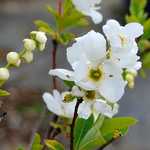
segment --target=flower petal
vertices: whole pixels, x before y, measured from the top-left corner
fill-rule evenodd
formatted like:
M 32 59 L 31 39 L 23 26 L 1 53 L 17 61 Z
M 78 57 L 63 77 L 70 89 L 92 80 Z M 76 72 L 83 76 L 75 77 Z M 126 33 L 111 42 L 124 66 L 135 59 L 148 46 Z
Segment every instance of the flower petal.
M 58 115 L 62 115 L 63 113 L 61 107 L 61 103 L 60 102 L 61 100 L 60 99 L 56 99 L 49 93 L 44 93 L 43 95 L 43 99 L 45 103 L 47 106 L 47 107 L 49 110 L 50 111 Z
M 115 107 L 113 109 L 112 106 L 109 105 L 104 101 L 100 99 L 98 99 L 97 101 L 96 99 L 96 103 L 95 101 L 93 108 L 94 106 L 95 111 L 97 111 L 97 112 L 106 116 L 110 118 L 112 118 L 116 113 L 117 115 L 118 109 L 117 105 L 118 106 L 117 104 L 114 104 Z
M 73 77 L 74 74 L 73 71 L 71 71 L 64 69 L 53 69 L 49 71 L 49 75 L 56 76 L 62 79 L 62 80 L 73 81 L 74 80 Z
M 104 80 L 101 83 L 99 87 L 99 91 L 101 95 L 107 99 L 108 101 L 113 102 L 113 103 L 117 101 L 122 97 L 124 93 L 124 89 L 126 84 L 126 81 L 125 83 L 122 77 L 122 72 L 120 68 L 110 62 L 106 62 L 103 66 L 105 74 Z
M 78 114 L 79 118 L 88 119 L 90 116 L 92 112 L 91 109 L 91 105 L 88 103 L 82 102 L 79 106 L 78 110 Z
M 143 34 L 144 33 L 144 29 L 142 25 L 138 23 L 130 23 L 126 25 L 124 29 L 126 33 L 131 37 L 129 38 L 133 38 L 133 39 L 137 38 Z

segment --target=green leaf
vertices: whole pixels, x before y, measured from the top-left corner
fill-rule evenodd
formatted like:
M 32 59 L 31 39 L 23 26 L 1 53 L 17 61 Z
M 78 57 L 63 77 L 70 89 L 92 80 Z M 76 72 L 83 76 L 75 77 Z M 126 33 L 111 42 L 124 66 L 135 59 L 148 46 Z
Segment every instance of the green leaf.
M 150 67 L 150 52 L 146 53 L 145 54 L 142 58 L 143 66 L 144 68 L 149 69 Z
M 44 145 L 39 144 L 41 143 L 41 140 L 40 135 L 36 133 L 34 139 L 31 150 L 42 150 L 43 146 Z
M 51 150 L 65 150 L 64 146 L 62 144 L 55 140 L 45 140 L 45 143 L 47 147 Z
M 72 81 L 70 81 L 64 80 L 64 83 L 67 87 L 71 88 L 76 84 Z
M 77 150 L 92 150 L 97 148 L 101 145 L 105 144 L 106 142 L 101 133 L 100 129 L 102 125 L 104 120 L 104 116 L 101 116 L 101 118 L 100 116 L 94 125 L 87 133 L 83 138 L 81 141 L 78 149 L 74 149 Z
M 74 34 L 65 32 L 66 33 L 61 33 L 59 37 L 58 38 L 59 42 L 66 45 L 70 42 L 73 41 L 74 37 L 75 39 L 75 35 Z
M 129 22 L 138 22 L 143 23 L 146 19 L 148 15 L 145 13 L 145 9 L 147 2 L 147 0 L 131 0 L 130 7 L 130 15 L 126 16 L 126 21 Z
M 104 137 L 106 134 L 107 134 L 112 132 L 118 129 L 120 129 L 127 128 L 136 124 L 137 122 L 137 120 L 135 118 L 131 117 L 118 117 L 110 119 L 105 119 L 103 125 L 101 129 L 101 131 Z
M 85 119 L 77 118 L 74 131 L 74 146 L 75 150 L 78 150 L 79 148 L 80 143 L 83 138 L 88 131 L 90 128 L 91 130 L 91 128 L 93 124 L 94 120 L 93 116 L 90 116 L 92 117 L 88 117 L 90 118 L 86 120 Z
M 10 93 L 4 90 L 0 89 L 0 97 L 9 96 L 10 94 Z
M 39 30 L 45 32 L 50 35 L 53 36 L 54 36 L 55 32 L 55 31 L 52 26 L 45 22 L 41 20 L 37 20 L 33 22 L 35 23 L 35 24 Z
M 149 39 L 150 37 L 150 19 L 149 19 L 145 21 L 144 24 L 144 35 L 142 37 L 146 39 Z
M 87 133 L 82 140 L 79 146 L 79 149 L 76 150 L 88 150 L 95 149 L 104 145 L 110 141 L 114 138 L 117 138 L 118 135 L 119 137 L 125 135 L 127 132 L 129 127 L 136 124 L 137 122 L 138 121 L 134 118 L 130 117 L 119 117 L 117 118 L 109 119 L 99 118 L 95 124 Z

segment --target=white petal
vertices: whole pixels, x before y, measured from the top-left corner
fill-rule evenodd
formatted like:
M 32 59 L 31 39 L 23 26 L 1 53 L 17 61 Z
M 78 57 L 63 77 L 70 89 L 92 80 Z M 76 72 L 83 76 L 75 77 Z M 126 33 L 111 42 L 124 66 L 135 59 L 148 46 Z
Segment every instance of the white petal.
M 79 118 L 88 119 L 90 116 L 92 112 L 91 109 L 91 105 L 87 103 L 83 102 L 79 105 L 78 112 L 78 114 Z
M 61 104 L 60 101 L 62 100 L 56 99 L 49 93 L 44 93 L 43 95 L 43 99 L 46 104 L 48 109 L 52 112 L 58 115 L 62 115 L 63 113 L 61 108 Z
M 72 91 L 71 91 L 73 95 L 79 97 L 83 97 L 84 96 L 84 92 L 79 89 L 79 87 L 75 86 L 73 86 Z
M 94 21 L 95 24 L 97 24 L 101 22 L 102 20 L 102 15 L 98 12 L 95 11 L 101 8 L 99 7 L 101 6 L 97 6 L 100 4 L 101 0 L 81 0 L 83 1 L 79 0 L 72 0 L 73 4 L 75 5 L 77 10 L 81 12 L 85 15 L 87 16 L 91 16 L 93 21 Z
M 95 24 L 98 24 L 102 22 L 103 18 L 102 14 L 96 11 L 92 10 L 91 11 L 89 14 L 89 17 L 90 15 L 92 19 Z
M 63 69 L 53 69 L 49 71 L 49 74 L 53 76 L 56 76 L 64 80 L 71 81 L 73 81 L 73 73 L 74 75 L 73 71 L 71 71 Z
M 83 50 L 86 56 L 89 61 L 94 62 L 92 61 L 96 62 L 103 58 L 104 56 L 105 58 L 106 52 L 106 41 L 103 35 L 92 30 L 92 31 L 89 32 L 85 35 L 76 39 L 79 44 L 80 42 L 80 47 L 82 47 L 82 52 Z M 80 54 L 82 53 L 81 51 Z
M 94 107 L 95 111 L 97 111 L 97 112 L 106 116 L 110 118 L 112 118 L 116 113 L 117 115 L 118 109 L 117 105 L 118 106 L 119 105 L 114 104 L 115 107 L 111 108 L 113 107 L 109 105 L 104 101 L 99 99 L 97 100 L 96 101 L 93 107 Z
M 116 66 L 109 62 L 108 62 L 103 65 L 103 66 L 105 74 L 104 80 L 101 83 L 99 87 L 99 91 L 101 95 L 105 97 L 108 101 L 112 102 L 116 102 L 117 101 L 122 97 L 124 93 L 124 89 L 126 84 L 123 79 L 122 76 L 122 72 L 120 68 Z
M 64 116 L 68 118 L 73 118 L 74 114 L 74 112 L 76 104 L 77 101 L 75 99 L 73 102 L 67 103 L 63 103 L 64 112 Z
M 125 28 L 126 34 L 127 32 L 130 37 L 135 39 L 136 38 L 137 38 L 143 34 L 144 30 L 143 26 L 141 24 L 137 23 L 130 23 L 126 25 Z
M 97 89 L 96 85 L 91 82 L 87 80 L 88 81 L 78 81 L 80 82 L 76 81 L 75 81 L 77 85 L 85 90 L 96 90 Z

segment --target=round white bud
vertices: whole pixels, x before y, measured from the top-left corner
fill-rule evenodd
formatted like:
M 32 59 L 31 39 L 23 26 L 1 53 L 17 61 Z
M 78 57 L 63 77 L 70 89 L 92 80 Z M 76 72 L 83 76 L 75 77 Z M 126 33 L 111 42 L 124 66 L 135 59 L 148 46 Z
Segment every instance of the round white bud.
M 23 40 L 24 44 L 24 48 L 29 51 L 34 51 L 36 47 L 36 42 L 34 40 L 30 39 L 25 39 Z
M 20 60 L 19 54 L 16 52 L 9 52 L 7 55 L 7 60 L 8 64 L 9 64 L 13 65 L 18 66 L 18 63 L 19 65 L 21 61 Z
M 7 68 L 0 68 L 0 79 L 1 81 L 5 81 L 9 79 L 10 76 L 9 71 Z
M 45 32 L 44 32 L 38 31 L 40 32 L 36 32 L 36 40 L 40 43 L 46 44 L 45 43 L 47 42 L 47 38 Z
M 45 49 L 46 43 L 43 43 L 39 44 L 39 50 L 42 51 Z
M 23 57 L 27 63 L 31 63 L 33 60 L 33 53 L 28 51 L 23 55 Z

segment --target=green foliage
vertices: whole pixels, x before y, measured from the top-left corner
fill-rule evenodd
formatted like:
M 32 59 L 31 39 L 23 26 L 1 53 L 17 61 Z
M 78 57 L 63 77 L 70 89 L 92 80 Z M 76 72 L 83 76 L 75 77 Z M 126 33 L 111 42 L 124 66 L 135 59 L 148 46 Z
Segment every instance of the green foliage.
M 41 139 L 39 134 L 36 133 L 32 144 L 31 150 L 42 150 L 43 146 L 41 143 Z
M 140 23 L 144 23 L 142 22 L 146 19 L 147 15 L 145 12 L 145 9 L 144 11 L 147 1 L 148 0 L 131 0 L 130 9 L 130 14 L 132 15 L 128 16 L 127 17 L 127 21 L 129 22 L 133 22 L 138 21 L 139 22 L 140 20 Z
M 65 150 L 64 146 L 59 142 L 55 140 L 45 140 L 45 142 L 46 146 L 50 149 L 48 150 Z
M 50 24 L 41 20 L 37 20 L 36 19 L 35 24 L 40 31 L 43 31 L 47 33 L 51 38 L 56 40 L 60 43 L 65 45 L 67 44 L 74 39 L 75 35 L 69 32 L 67 32 L 71 29 L 78 27 L 83 27 L 88 25 L 88 21 L 84 18 L 86 17 L 81 14 L 81 13 L 77 11 L 73 5 L 71 0 L 65 0 L 63 4 L 62 5 L 62 9 L 63 11 L 60 15 L 57 9 L 56 11 L 53 7 L 49 6 L 47 6 L 47 9 L 50 14 L 51 14 L 54 19 L 55 23 L 55 25 L 53 26 Z
M 64 80 L 64 83 L 67 87 L 71 88 L 76 84 L 72 81 L 70 81 Z
M 4 90 L 0 89 L 0 97 L 9 96 L 10 94 L 10 93 Z
M 105 118 L 102 116 L 98 118 L 98 119 L 92 127 L 91 122 L 91 120 L 89 124 L 89 120 L 77 120 L 75 131 L 75 150 L 88 150 L 95 149 L 99 147 L 101 147 L 113 139 L 123 136 L 127 133 L 129 127 L 135 125 L 137 122 L 137 120 L 131 117 L 120 117 L 111 119 Z M 83 133 L 82 130 L 85 126 L 86 128 L 86 129 Z
M 75 150 L 78 150 L 79 148 L 80 143 L 83 138 L 88 131 L 90 128 L 91 130 L 94 120 L 93 116 L 92 115 L 89 119 L 85 120 L 81 118 L 77 118 L 74 131 L 74 146 Z

